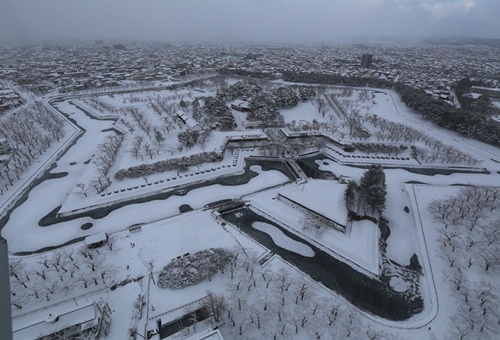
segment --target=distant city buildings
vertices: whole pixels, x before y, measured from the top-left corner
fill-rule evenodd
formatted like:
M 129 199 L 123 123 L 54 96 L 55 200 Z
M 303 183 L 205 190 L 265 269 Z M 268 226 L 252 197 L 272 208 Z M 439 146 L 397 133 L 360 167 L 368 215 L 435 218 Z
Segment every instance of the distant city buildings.
M 181 77 L 196 74 L 236 73 L 278 79 L 288 72 L 305 73 L 318 73 L 337 76 L 376 79 L 392 82 L 399 82 L 421 90 L 453 105 L 451 87 L 465 77 L 484 81 L 488 88 L 500 87 L 500 62 L 497 56 L 499 48 L 482 45 L 463 45 L 400 43 L 389 44 L 381 43 L 369 44 L 369 54 L 365 44 L 337 44 L 319 47 L 295 45 L 221 44 L 170 44 L 135 42 L 128 45 L 106 41 L 104 45 L 99 41 L 89 43 L 71 43 L 52 45 L 45 45 L 41 48 L 33 47 L 28 54 L 21 48 L 0 45 L 0 113 L 11 110 L 23 103 L 23 99 L 18 96 L 20 91 L 43 95 L 52 91 L 63 93 L 90 90 L 107 87 L 130 86 L 130 81 L 151 82 L 181 81 Z M 377 61 L 372 60 L 376 54 Z
M 361 66 L 363 68 L 369 68 L 371 66 L 372 60 L 372 55 L 370 54 L 364 54 L 362 55 Z
M 20 99 L 19 95 L 12 90 L 8 89 L 4 89 L 0 88 L 0 102 L 2 106 L 6 104 L 8 108 L 9 102 L 11 105 L 15 105 L 19 104 Z
M 472 86 L 471 88 L 471 92 L 473 93 L 482 94 L 491 97 L 495 99 L 500 99 L 500 88 L 489 88 L 476 86 Z

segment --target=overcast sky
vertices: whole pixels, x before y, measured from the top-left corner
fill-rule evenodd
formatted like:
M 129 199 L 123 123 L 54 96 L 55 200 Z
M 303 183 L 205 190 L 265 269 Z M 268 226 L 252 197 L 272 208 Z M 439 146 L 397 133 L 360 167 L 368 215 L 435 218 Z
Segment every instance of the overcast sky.
M 500 38 L 500 0 L 0 0 L 0 40 L 17 39 L 16 29 L 10 9 L 14 10 L 23 29 L 31 40 L 44 39 L 66 39 L 70 38 L 123 40 L 140 39 L 170 41 L 239 41 L 262 42 L 330 42 L 339 37 L 377 37 L 381 36 L 412 37 L 449 36 L 462 35 L 486 38 Z

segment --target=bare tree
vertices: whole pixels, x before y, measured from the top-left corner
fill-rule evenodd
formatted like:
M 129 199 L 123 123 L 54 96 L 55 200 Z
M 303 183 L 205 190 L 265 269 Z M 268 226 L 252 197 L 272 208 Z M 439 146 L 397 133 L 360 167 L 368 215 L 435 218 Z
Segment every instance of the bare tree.
M 285 294 L 289 289 L 293 282 L 291 278 L 290 274 L 286 269 L 282 268 L 280 268 L 278 272 L 276 274 L 276 278 L 274 282 L 274 284 L 276 288 L 280 294 Z
M 314 318 L 310 318 L 310 319 L 307 325 L 307 332 L 309 336 L 310 339 L 314 339 L 319 340 L 325 337 L 328 331 L 327 326 L 324 319 L 315 317 Z
M 154 149 L 149 143 L 145 143 L 144 145 L 143 143 L 143 149 L 144 153 L 150 157 L 150 159 L 153 159 L 154 153 L 155 155 L 155 151 Z
M 84 183 L 77 183 L 76 186 L 79 190 L 73 193 L 76 195 L 82 197 L 88 197 L 88 189 L 86 184 Z
M 451 318 L 451 322 L 454 327 L 452 329 L 453 338 L 461 340 L 467 339 L 469 335 L 473 333 L 476 320 L 473 315 L 460 307 L 456 314 Z
M 115 250 L 117 250 L 115 246 L 116 246 L 116 238 L 114 236 L 110 235 L 109 235 L 106 242 L 106 245 L 110 251 L 113 251 L 113 247 L 115 247 Z
M 295 295 L 295 304 L 298 304 L 299 301 L 304 301 L 304 298 L 309 297 L 311 293 L 312 295 L 312 291 L 310 288 L 310 284 L 309 282 L 305 280 L 305 278 L 301 276 L 298 281 L 294 284 L 292 293 Z M 316 311 L 314 311 L 313 315 L 314 315 Z
M 47 278 L 47 269 L 42 267 L 38 267 L 33 270 L 34 274 L 38 276 L 44 280 L 48 279 Z
M 361 90 L 359 91 L 358 92 L 358 97 L 360 101 L 365 102 L 370 101 L 370 96 L 368 91 L 366 90 Z
M 323 117 L 325 117 L 326 114 L 329 110 L 328 104 L 325 99 L 321 98 L 316 98 L 312 100 L 313 105 L 322 116 Z
M 438 228 L 437 230 L 440 235 L 438 239 L 442 244 L 441 246 L 444 247 L 450 247 L 450 248 L 453 253 L 458 246 L 459 248 L 461 244 L 459 234 L 456 228 L 446 229 L 448 228 L 442 229 L 444 228 Z
M 92 281 L 91 277 L 89 277 L 86 273 L 82 273 L 77 279 L 77 282 L 80 282 L 83 286 L 84 288 L 88 288 L 88 286 Z
M 483 266 L 484 270 L 487 272 L 492 271 L 496 271 L 500 266 L 500 258 L 498 254 L 498 249 L 494 250 L 494 249 L 485 248 L 487 249 L 476 249 L 479 254 L 479 261 Z
M 72 262 L 74 262 L 74 252 L 73 248 L 65 247 L 62 251 L 64 257 L 69 259 Z
M 460 291 L 462 287 L 468 285 L 469 283 L 465 276 L 463 274 L 459 269 L 455 269 L 455 270 L 448 271 L 442 274 L 445 281 L 453 285 L 456 291 Z
M 226 311 L 227 306 L 224 295 L 219 295 L 209 290 L 206 291 L 206 296 L 200 303 L 202 307 L 206 308 L 211 317 L 216 324 L 220 322 L 224 312 Z
M 440 247 L 439 251 L 438 252 L 438 256 L 442 259 L 453 268 L 455 264 L 457 259 L 455 254 L 452 253 L 450 248 L 446 248 Z
M 10 259 L 9 262 L 9 267 L 10 275 L 16 278 L 16 280 L 20 281 L 21 272 L 23 268 L 23 263 L 21 259 Z
M 251 323 L 255 325 L 259 330 L 268 325 L 267 313 L 260 308 L 254 305 L 250 305 L 249 309 L 247 311 L 248 316 L 251 321 Z
M 499 291 L 498 287 L 493 285 L 489 282 L 483 279 L 477 283 L 474 288 L 474 293 L 478 304 L 480 309 L 482 310 L 481 313 L 484 317 L 488 312 L 496 313 L 500 312 L 498 310 L 500 299 L 498 295 Z

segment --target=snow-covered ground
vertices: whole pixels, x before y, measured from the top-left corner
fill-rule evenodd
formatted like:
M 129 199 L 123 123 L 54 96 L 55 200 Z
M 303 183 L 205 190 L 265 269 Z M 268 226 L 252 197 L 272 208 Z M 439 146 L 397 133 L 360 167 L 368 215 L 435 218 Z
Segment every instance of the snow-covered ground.
M 377 239 L 379 234 L 378 227 L 373 223 L 353 223 L 345 233 L 327 227 L 318 234 L 317 230 L 304 228 L 305 214 L 299 210 L 276 198 L 278 194 L 288 197 L 298 197 L 299 192 L 304 195 L 300 198 L 307 207 L 317 208 L 319 212 L 327 212 L 326 216 L 336 221 L 341 221 L 345 224 L 347 220 L 347 210 L 343 202 L 342 197 L 345 186 L 335 181 L 323 180 L 308 180 L 307 183 L 288 186 L 270 190 L 251 196 L 251 204 L 283 225 L 311 241 L 334 256 L 349 263 L 358 270 L 371 275 L 379 276 L 379 252 Z
M 344 186 L 335 181 L 311 180 L 288 183 L 288 177 L 275 170 L 264 171 L 258 165 L 250 168 L 259 174 L 244 185 L 232 186 L 213 185 L 193 190 L 182 196 L 172 196 L 167 199 L 127 205 L 98 219 L 83 217 L 45 227 L 38 226 L 39 220 L 61 204 L 63 213 L 146 196 L 190 183 L 239 173 L 244 169 L 244 157 L 258 154 L 258 149 L 225 154 L 222 162 L 190 168 L 179 176 L 176 170 L 152 175 L 146 178 L 114 180 L 104 196 L 90 191 L 87 197 L 78 194 L 77 183 L 89 183 L 96 175 L 95 157 L 98 145 L 103 143 L 115 125 L 114 121 L 92 119 L 66 100 L 56 104 L 58 109 L 68 114 L 86 132 L 58 161 L 53 173 L 68 172 L 67 176 L 44 181 L 30 192 L 27 200 L 13 211 L 1 232 L 8 241 L 10 253 L 38 250 L 45 247 L 56 246 L 77 238 L 107 232 L 114 241 L 113 250 L 106 250 L 102 260 L 113 276 L 113 283 L 144 276 L 142 280 L 110 291 L 111 281 L 92 283 L 86 288 L 77 280 L 69 291 L 59 287 L 59 293 L 50 295 L 50 300 L 30 294 L 20 300 L 24 309 L 13 308 L 14 330 L 47 317 L 47 310 L 76 307 L 80 299 L 88 302 L 104 299 L 114 312 L 109 339 L 125 338 L 133 317 L 134 303 L 139 293 L 146 296 L 145 316 L 137 324 L 138 333 L 143 334 L 144 329 L 154 330 L 157 318 L 167 322 L 183 315 L 186 311 L 182 306 L 204 297 L 206 288 L 221 293 L 226 292 L 227 274 L 179 291 L 158 288 L 149 277 L 150 270 L 154 276 L 174 257 L 212 247 L 243 248 L 261 257 L 267 250 L 230 226 L 224 226 L 203 208 L 206 204 L 226 199 L 240 198 L 249 201 L 251 207 L 274 219 L 278 223 L 313 242 L 362 272 L 378 275 L 380 265 L 379 228 L 371 222 L 353 223 L 346 234 L 333 230 L 327 230 L 320 234 L 302 228 L 303 213 L 274 198 L 280 193 L 342 224 L 348 219 L 342 197 Z M 378 90 L 372 93 L 372 101 L 358 104 L 359 111 L 413 127 L 480 160 L 490 174 L 466 173 L 426 176 L 399 169 L 386 169 L 388 198 L 383 217 L 388 220 L 391 233 L 387 243 L 387 257 L 401 265 L 408 265 L 412 256 L 416 254 L 423 269 L 421 292 L 425 301 L 424 312 L 400 324 L 361 313 L 359 323 L 375 331 L 390 331 L 396 338 L 413 339 L 430 339 L 432 334 L 443 340 L 451 329 L 450 318 L 459 306 L 457 300 L 451 296 L 449 284 L 442 280 L 441 273 L 447 265 L 438 255 L 436 241 L 438 236 L 436 223 L 427 211 L 427 205 L 433 199 L 455 194 L 458 185 L 499 185 L 500 149 L 434 126 L 404 106 L 392 90 Z M 129 152 L 135 133 L 128 133 L 112 172 L 132 166 L 214 150 L 219 151 L 226 136 L 240 136 L 251 132 L 243 129 L 245 114 L 234 111 L 239 131 L 227 133 L 214 132 L 203 147 L 199 145 L 180 151 L 177 135 L 181 128 L 175 127 L 161 144 L 163 152 L 137 159 Z M 105 103 L 120 108 L 133 106 L 147 113 L 147 119 L 157 127 L 162 119 L 147 106 L 147 99 L 162 95 L 169 103 L 192 99 L 196 94 L 189 90 L 172 91 L 98 96 Z M 76 127 L 68 125 L 67 137 L 41 157 L 38 164 L 27 171 L 8 195 L 22 189 L 39 170 L 52 162 L 51 158 L 79 133 Z M 311 248 L 287 237 L 275 227 L 264 223 L 254 223 L 254 227 L 270 235 L 277 245 L 307 257 L 315 256 Z M 329 117 L 318 113 L 310 101 L 293 108 L 280 110 L 286 122 L 316 119 L 320 122 L 329 122 Z M 12 260 L 22 260 L 23 268 L 45 288 L 47 281 L 32 271 L 43 267 L 41 256 L 53 257 L 58 251 L 49 251 L 42 255 L 12 256 Z M 359 179 L 365 170 L 329 160 L 317 162 L 319 169 L 353 179 Z M 318 285 L 318 296 L 345 304 L 344 299 Z M 265 266 L 274 272 L 288 265 L 273 257 Z M 390 282 L 396 291 L 404 290 L 406 284 L 394 277 Z M 52 266 L 47 275 L 60 286 L 57 271 Z M 82 241 L 61 249 L 78 253 Z M 301 339 L 309 335 L 303 330 L 297 334 L 289 333 L 289 338 Z M 194 211 L 180 214 L 180 205 L 189 205 Z M 141 225 L 139 231 L 131 232 L 127 228 L 133 225 Z M 2 197 L 5 207 L 15 195 Z M 221 332 L 230 338 L 235 335 L 226 328 Z M 81 230 L 84 223 L 93 223 L 91 229 Z M 493 273 L 486 279 L 494 281 L 498 274 Z M 294 280 L 299 281 L 302 274 L 294 273 Z M 86 266 L 83 275 L 93 272 Z M 345 141 L 360 142 L 346 136 Z M 341 139 L 338 130 L 333 136 Z M 419 166 L 412 160 L 410 166 Z M 444 163 L 435 166 L 448 166 Z

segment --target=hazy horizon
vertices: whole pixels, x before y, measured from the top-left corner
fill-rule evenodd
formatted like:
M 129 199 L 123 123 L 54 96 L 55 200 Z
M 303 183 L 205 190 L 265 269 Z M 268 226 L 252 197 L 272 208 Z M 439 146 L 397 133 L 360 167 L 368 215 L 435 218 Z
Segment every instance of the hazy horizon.
M 255 42 L 320 43 L 334 42 L 344 37 L 374 37 L 415 38 L 457 36 L 472 36 L 482 38 L 500 38 L 500 1 L 490 0 L 370 0 L 345 1 L 321 0 L 153 0 L 140 2 L 131 0 L 89 0 L 82 2 L 51 0 L 0 0 L 0 41 L 14 41 L 26 36 L 29 41 L 75 39 L 89 39 L 222 42 L 227 41 Z

